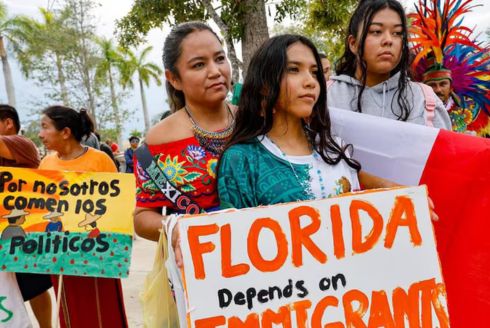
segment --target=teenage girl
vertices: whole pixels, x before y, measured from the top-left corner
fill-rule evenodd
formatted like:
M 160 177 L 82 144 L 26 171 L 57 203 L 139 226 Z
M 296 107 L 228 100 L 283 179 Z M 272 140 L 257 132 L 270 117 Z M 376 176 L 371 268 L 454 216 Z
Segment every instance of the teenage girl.
M 409 81 L 409 53 L 407 25 L 404 9 L 397 0 L 362 0 L 351 17 L 345 42 L 345 48 L 344 53 L 336 65 L 336 76 L 332 76 L 328 88 L 328 106 L 343 109 L 424 125 L 428 125 L 426 101 L 431 100 L 435 101 L 434 119 L 429 119 L 435 127 L 447 129 L 451 129 L 451 122 L 448 114 L 440 100 L 429 87 L 424 93 L 421 84 Z
M 312 199 L 321 199 L 360 189 L 360 184 L 365 188 L 390 187 L 394 184 L 361 171 L 361 165 L 349 155 L 350 145 L 346 145 L 338 138 L 331 135 L 329 114 L 327 108 L 325 79 L 322 71 L 320 58 L 316 48 L 307 38 L 297 35 L 281 35 L 270 39 L 256 52 L 251 61 L 243 87 L 236 118 L 235 130 L 221 160 L 218 175 L 218 190 L 222 207 L 241 208 Z

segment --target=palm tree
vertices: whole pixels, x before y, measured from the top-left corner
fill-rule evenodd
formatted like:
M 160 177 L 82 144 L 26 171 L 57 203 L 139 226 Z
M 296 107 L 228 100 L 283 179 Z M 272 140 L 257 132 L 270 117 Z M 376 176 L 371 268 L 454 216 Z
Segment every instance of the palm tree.
M 26 34 L 28 30 L 25 24 L 25 17 L 21 16 L 17 16 L 10 18 L 8 18 L 6 6 L 3 2 L 0 2 L 0 58 L 1 58 L 6 90 L 9 104 L 15 107 L 16 100 L 15 99 L 15 90 L 13 82 L 12 74 L 5 45 L 5 40 L 9 41 L 9 45 L 17 54 L 21 54 L 21 45 L 28 37 Z
M 138 58 L 131 50 L 127 49 L 124 50 L 126 57 L 125 63 L 122 69 L 123 74 L 122 79 L 122 83 L 123 87 L 129 87 L 133 88 L 134 86 L 132 79 L 133 75 L 137 72 L 140 91 L 145 127 L 145 131 L 148 131 L 150 127 L 150 121 L 144 89 L 144 85 L 149 86 L 151 79 L 155 80 L 156 84 L 160 86 L 162 83 L 160 77 L 163 73 L 163 70 L 155 64 L 150 62 L 146 62 L 146 58 L 153 47 L 149 46 L 142 51 Z
M 56 69 L 57 82 L 59 83 L 61 101 L 66 105 L 70 105 L 64 70 L 64 59 L 74 46 L 73 35 L 70 30 L 64 26 L 70 14 L 68 10 L 64 10 L 57 14 L 44 8 L 39 8 L 42 19 L 41 22 L 28 18 L 24 18 L 24 28 L 30 30 L 29 36 L 26 42 L 26 46 L 23 53 L 19 58 L 22 70 L 27 78 L 30 74 L 34 61 L 44 61 L 45 56 L 52 56 Z
M 117 68 L 121 71 L 125 71 L 128 69 L 124 67 L 126 65 L 120 52 L 114 45 L 112 39 L 99 38 L 95 41 L 100 47 L 102 54 L 102 56 L 96 68 L 96 81 L 103 83 L 108 80 L 111 94 L 111 103 L 115 121 L 118 143 L 122 144 L 121 134 L 122 130 L 121 120 L 115 88 L 114 77 L 114 68 Z

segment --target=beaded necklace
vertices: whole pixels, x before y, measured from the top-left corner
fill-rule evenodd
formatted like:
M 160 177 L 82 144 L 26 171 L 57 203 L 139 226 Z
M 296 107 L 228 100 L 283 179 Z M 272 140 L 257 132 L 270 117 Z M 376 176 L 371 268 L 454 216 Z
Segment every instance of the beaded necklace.
M 320 168 L 318 164 L 320 162 L 324 160 L 320 157 L 320 156 L 315 150 L 313 153 L 314 160 L 315 159 L 314 163 L 316 167 L 316 172 L 319 180 L 321 196 L 323 200 L 324 199 L 327 198 L 326 190 Z
M 217 131 L 209 131 L 205 130 L 198 125 L 191 114 L 190 110 L 185 105 L 184 108 L 191 122 L 194 135 L 202 147 L 214 155 L 219 155 L 223 152 L 225 145 L 232 133 L 234 128 L 234 118 L 231 110 L 227 104 L 228 113 L 231 118 L 229 126 L 224 129 Z
M 315 170 L 319 181 L 320 191 L 322 199 L 327 198 L 326 190 L 323 177 L 322 178 L 322 173 L 320 169 L 319 163 L 321 163 L 322 159 L 318 153 L 313 149 L 313 163 L 308 167 L 312 170 Z M 272 144 L 274 144 L 280 152 L 282 157 L 289 165 L 299 185 L 303 185 L 300 180 L 292 164 L 288 159 L 286 154 L 282 150 L 270 137 L 266 136 L 268 140 L 270 140 Z
M 289 165 L 299 185 L 301 186 L 302 184 L 292 164 L 287 158 L 286 156 L 287 156 L 282 150 L 270 137 L 266 136 L 267 139 L 271 141 L 271 143 L 275 145 L 280 152 L 282 157 Z

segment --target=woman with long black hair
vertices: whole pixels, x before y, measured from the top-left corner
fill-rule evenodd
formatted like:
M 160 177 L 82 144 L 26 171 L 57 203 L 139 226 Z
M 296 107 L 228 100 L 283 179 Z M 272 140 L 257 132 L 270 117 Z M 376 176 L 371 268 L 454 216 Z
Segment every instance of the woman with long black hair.
M 442 103 L 432 90 L 419 83 L 411 82 L 409 78 L 409 67 L 410 59 L 407 24 L 404 9 L 397 0 L 364 0 L 359 3 L 350 20 L 346 37 L 344 53 L 336 65 L 336 76 L 331 77 L 328 88 L 328 106 L 343 109 L 355 111 L 388 118 L 447 129 L 451 129 L 451 124 L 449 116 Z M 434 102 L 434 108 L 427 108 L 427 102 Z
M 234 107 L 227 103 L 226 98 L 231 85 L 231 67 L 219 37 L 209 26 L 202 22 L 194 21 L 179 24 L 174 26 L 164 42 L 163 61 L 165 68 L 166 86 L 172 113 L 149 130 L 145 137 L 145 143 L 152 161 L 161 169 L 165 176 L 163 184 L 169 183 L 175 191 L 188 197 L 185 202 L 180 202 L 162 192 L 162 186 L 154 182 L 136 155 L 134 163 L 137 191 L 134 218 L 135 232 L 143 238 L 155 241 L 159 240 L 162 220 L 166 220 L 169 214 L 186 212 L 192 207 L 209 212 L 219 209 L 216 173 L 217 163 L 233 130 L 234 124 Z M 178 240 L 176 228 L 172 237 L 174 246 Z
M 220 162 L 218 174 L 218 190 L 222 207 L 243 208 L 302 200 L 325 198 L 360 189 L 360 183 L 366 188 L 394 186 L 394 184 L 362 172 L 360 164 L 349 156 L 349 145 L 344 145 L 342 140 L 331 135 L 329 115 L 326 104 L 326 88 L 319 55 L 311 41 L 299 35 L 281 35 L 270 39 L 262 45 L 252 58 L 243 87 L 236 118 L 235 129 Z

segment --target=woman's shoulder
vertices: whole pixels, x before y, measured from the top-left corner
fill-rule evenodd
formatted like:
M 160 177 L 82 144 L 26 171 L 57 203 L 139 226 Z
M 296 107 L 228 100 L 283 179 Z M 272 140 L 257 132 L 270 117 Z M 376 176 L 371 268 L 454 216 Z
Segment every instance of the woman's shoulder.
M 328 105 L 332 106 L 336 106 L 341 108 L 345 108 L 346 104 L 351 102 L 353 98 L 358 91 L 360 84 L 357 80 L 347 75 L 332 76 L 327 82 L 327 99 Z
M 38 167 L 40 169 L 49 169 L 50 163 L 58 161 L 58 157 L 56 153 L 56 152 L 53 151 L 48 153 L 42 158 Z
M 222 156 L 224 156 L 227 154 L 243 154 L 244 156 L 251 155 L 255 153 L 260 150 L 259 146 L 260 142 L 256 139 L 258 138 L 254 138 L 250 140 L 249 141 L 237 144 L 235 144 L 226 149 Z
M 85 146 L 87 147 L 87 149 L 86 153 L 87 157 L 98 158 L 104 158 L 109 157 L 106 153 L 98 149 L 89 146 Z
M 255 163 L 261 156 L 260 142 L 255 138 L 249 141 L 233 145 L 226 149 L 222 155 L 220 161 L 223 163 L 229 163 L 229 165 L 236 165 L 239 163 L 245 163 L 247 162 L 251 165 Z
M 111 163 L 112 161 L 109 156 L 104 152 L 98 149 L 89 146 L 85 146 L 87 147 L 87 150 L 84 157 L 83 155 L 83 160 L 88 160 L 90 157 L 90 160 L 94 160 L 103 161 L 109 160 Z
M 102 151 L 91 147 L 88 147 L 86 156 L 80 160 L 87 161 L 88 157 L 92 163 L 98 171 L 103 172 L 117 172 L 117 169 L 115 165 L 113 160 L 111 159 L 109 155 Z
M 327 89 L 329 90 L 333 88 L 337 88 L 341 86 L 346 87 L 346 86 L 351 87 L 358 86 L 362 85 L 362 83 L 353 77 L 350 76 L 345 74 L 343 74 L 339 75 L 331 76 L 329 80 L 325 82 L 328 84 L 327 85 Z
M 193 136 L 192 128 L 188 120 L 185 111 L 179 110 L 156 124 L 152 127 L 148 131 L 145 138 L 145 143 L 151 146 L 156 145 L 166 144 L 181 140 L 186 139 Z

